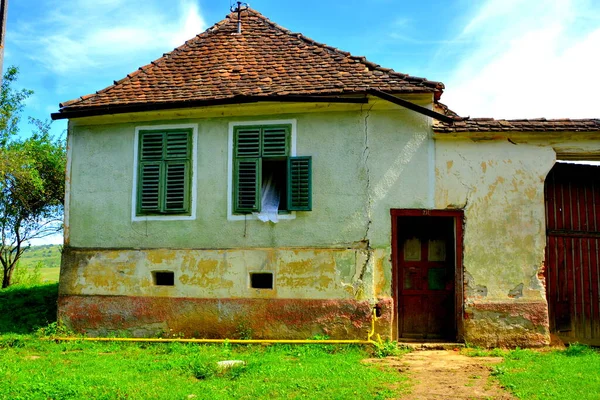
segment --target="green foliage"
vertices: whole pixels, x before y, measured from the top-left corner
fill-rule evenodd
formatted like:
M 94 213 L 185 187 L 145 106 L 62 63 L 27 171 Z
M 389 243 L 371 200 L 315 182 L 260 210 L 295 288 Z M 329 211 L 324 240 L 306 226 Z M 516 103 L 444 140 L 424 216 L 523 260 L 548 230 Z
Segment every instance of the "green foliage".
M 252 339 L 253 334 L 253 330 L 246 322 L 242 322 L 238 324 L 235 334 L 235 338 L 238 339 L 244 340 L 248 340 Z
M 60 269 L 62 245 L 42 245 L 40 246 L 31 246 L 21 256 L 13 274 L 12 283 L 17 284 L 21 281 L 18 277 L 19 274 L 30 275 L 36 270 L 38 265 L 42 267 L 39 271 L 40 279 L 40 283 L 46 282 L 50 283 L 58 281 Z
M 399 356 L 410 351 L 406 348 L 400 348 L 396 341 L 390 341 L 389 339 L 384 341 L 379 342 L 375 342 L 373 350 L 373 354 L 375 357 L 382 358 L 390 356 Z
M 12 278 L 12 285 L 19 284 L 29 286 L 38 284 L 42 283 L 42 279 L 41 270 L 43 265 L 40 261 L 33 266 L 34 267 L 28 268 L 23 267 L 19 264 L 15 267 Z
M 511 391 L 517 398 L 524 399 L 597 399 L 600 392 L 600 353 L 592 348 L 579 344 L 573 344 L 566 349 L 561 351 L 541 352 L 530 350 L 517 349 L 506 353 L 504 362 L 494 367 L 491 374 L 507 389 Z
M 12 87 L 16 81 L 18 76 L 18 68 L 10 65 L 5 72 L 0 89 L 0 147 L 4 147 L 12 137 L 17 136 L 21 113 L 24 107 L 25 100 L 33 94 L 33 91 L 25 89 L 17 90 Z
M 205 361 L 198 357 L 194 357 L 196 358 L 191 359 L 189 365 L 189 370 L 193 376 L 197 379 L 201 380 L 210 378 L 216 375 L 217 371 L 216 364 Z
M 0 349 L 16 348 L 25 347 L 28 338 L 22 335 L 12 334 L 6 335 L 0 335 Z
M 497 348 L 491 349 L 483 349 L 479 347 L 473 346 L 469 346 L 464 348 L 461 352 L 463 355 L 471 357 L 504 357 L 509 351 Z
M 35 332 L 38 328 L 43 327 L 53 322 L 56 322 L 58 289 L 58 284 L 47 284 L 28 287 L 23 285 L 14 285 L 6 289 L 0 291 L 0 334 L 12 333 L 19 334 L 26 334 Z
M 582 344 L 576 342 L 569 345 L 564 352 L 564 355 L 571 357 L 585 356 L 586 355 L 597 354 L 595 350 L 586 345 Z
M 1 237 L 0 248 L 0 262 L 3 268 L 2 288 L 8 287 L 11 283 L 12 275 L 19 259 L 27 247 L 27 242 L 31 239 L 44 237 L 62 230 L 61 221 L 64 193 L 64 175 L 66 160 L 66 154 L 64 142 L 60 140 L 54 140 L 49 133 L 51 123 L 30 118 L 30 122 L 34 127 L 32 135 L 26 139 L 17 138 L 19 116 L 23 109 L 23 102 L 32 92 L 24 90 L 16 92 L 11 86 L 16 80 L 18 73 L 16 68 L 12 67 L 7 70 L 2 84 L 0 98 L 0 233 Z
M 45 326 L 37 329 L 36 334 L 39 337 L 73 337 L 77 335 L 75 333 L 56 321 L 52 322 Z

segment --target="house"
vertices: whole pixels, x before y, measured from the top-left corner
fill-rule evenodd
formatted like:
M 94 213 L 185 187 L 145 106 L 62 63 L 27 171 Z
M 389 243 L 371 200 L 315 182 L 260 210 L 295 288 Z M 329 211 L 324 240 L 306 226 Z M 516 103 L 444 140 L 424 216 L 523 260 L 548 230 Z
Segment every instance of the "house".
M 598 173 L 594 167 L 562 165 L 553 170 L 556 160 L 587 160 L 600 158 L 600 120 L 502 120 L 461 118 L 439 102 L 444 84 L 399 73 L 282 28 L 253 9 L 236 12 L 169 53 L 98 92 L 63 103 L 53 119 L 69 119 L 65 235 L 59 293 L 59 319 L 70 328 L 95 336 L 124 331 L 136 337 L 172 333 L 205 338 L 253 338 L 304 339 L 316 336 L 365 339 L 375 312 L 377 333 L 389 338 L 464 340 L 484 346 L 541 346 L 549 343 L 551 331 L 567 340 L 600 341 L 598 234 Z M 544 185 L 553 169 L 551 187 Z

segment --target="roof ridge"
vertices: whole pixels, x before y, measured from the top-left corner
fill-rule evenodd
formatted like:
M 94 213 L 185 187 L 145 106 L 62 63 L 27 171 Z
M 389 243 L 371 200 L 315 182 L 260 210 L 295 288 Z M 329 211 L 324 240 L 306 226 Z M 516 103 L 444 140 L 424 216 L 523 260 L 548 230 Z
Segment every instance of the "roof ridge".
M 391 68 L 385 68 L 378 64 L 367 59 L 366 56 L 356 56 L 351 53 L 312 39 L 301 33 L 292 31 L 270 20 L 270 19 L 259 12 L 249 7 L 247 11 L 253 13 L 265 22 L 289 35 L 294 36 L 310 44 L 318 46 L 358 61 L 364 64 L 368 67 L 390 74 L 399 76 L 401 79 L 414 82 L 422 83 L 439 90 L 443 90 L 445 87 L 442 82 L 435 81 L 431 81 L 425 78 L 416 77 L 402 72 L 395 71 Z M 235 12 L 231 12 L 227 17 L 229 18 Z

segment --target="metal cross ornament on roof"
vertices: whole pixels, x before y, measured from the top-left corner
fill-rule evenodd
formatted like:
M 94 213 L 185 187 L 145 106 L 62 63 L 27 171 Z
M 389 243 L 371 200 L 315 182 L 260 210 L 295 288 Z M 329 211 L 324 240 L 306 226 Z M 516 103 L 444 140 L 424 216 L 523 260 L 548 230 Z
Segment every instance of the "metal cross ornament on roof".
M 241 12 L 248 9 L 250 4 L 239 1 L 238 2 L 237 0 L 236 5 L 231 5 L 230 8 L 231 12 L 237 12 L 238 15 L 237 32 L 239 35 L 241 32 Z

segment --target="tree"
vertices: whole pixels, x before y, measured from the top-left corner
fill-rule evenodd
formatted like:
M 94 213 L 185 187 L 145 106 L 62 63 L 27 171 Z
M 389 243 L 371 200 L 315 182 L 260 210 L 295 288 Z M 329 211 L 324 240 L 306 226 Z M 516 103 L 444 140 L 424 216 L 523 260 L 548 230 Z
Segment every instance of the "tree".
M 65 145 L 62 141 L 53 139 L 49 133 L 50 123 L 30 118 L 30 123 L 34 124 L 34 130 L 30 138 L 24 139 L 18 137 L 20 115 L 24 106 L 22 102 L 33 93 L 27 90 L 14 91 L 11 87 L 18 74 L 18 70 L 12 66 L 5 73 L 0 97 L 0 262 L 3 268 L 2 288 L 8 287 L 16 265 L 31 239 L 44 237 L 61 231 L 64 193 L 64 178 L 66 159 Z

